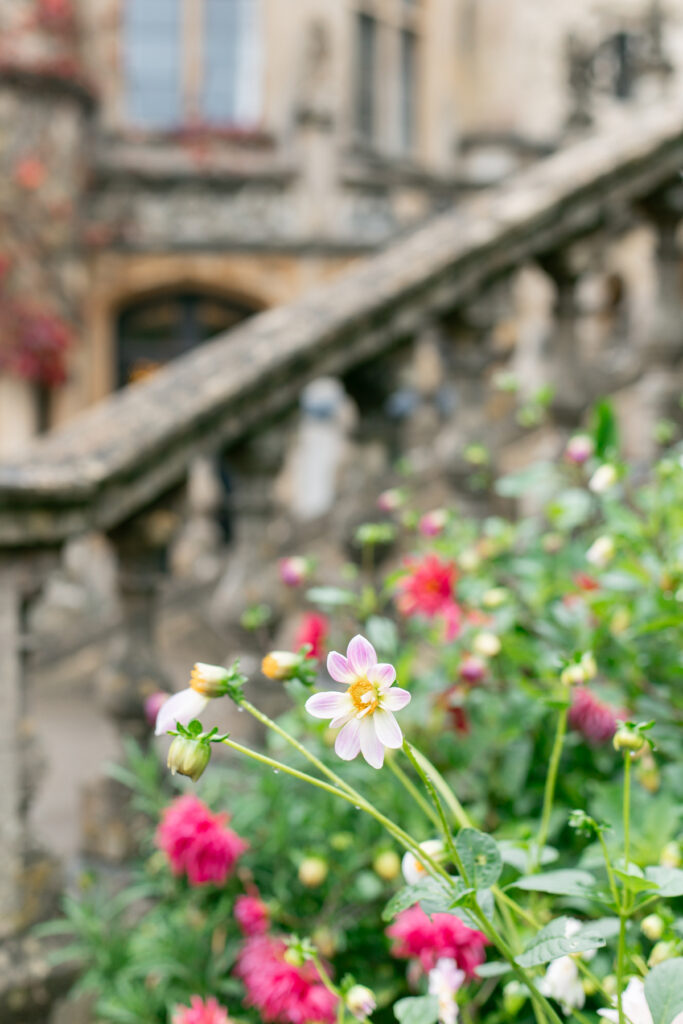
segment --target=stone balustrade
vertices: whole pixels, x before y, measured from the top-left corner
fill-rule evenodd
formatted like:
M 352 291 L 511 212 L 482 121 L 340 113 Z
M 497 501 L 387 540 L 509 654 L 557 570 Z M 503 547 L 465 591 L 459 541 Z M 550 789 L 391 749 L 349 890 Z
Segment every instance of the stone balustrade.
M 4 730 L 0 800 L 0 916 L 7 934 L 19 931 L 43 911 L 34 889 L 50 889 L 50 858 L 34 847 L 26 821 L 34 787 L 26 716 L 28 685 L 53 638 L 35 626 L 45 580 L 60 566 L 63 548 L 94 530 L 105 534 L 118 566 L 118 600 L 110 621 L 118 646 L 99 675 L 102 708 L 122 732 L 139 737 L 143 696 L 166 683 L 154 646 L 156 625 L 180 607 L 193 614 L 201 590 L 208 622 L 221 628 L 225 648 L 240 644 L 239 612 L 274 589 L 272 566 L 277 555 L 306 546 L 334 569 L 346 556 L 354 527 L 373 510 L 376 493 L 396 480 L 392 468 L 399 457 L 410 461 L 424 503 L 437 504 L 459 494 L 462 501 L 488 508 L 491 465 L 511 471 L 538 455 L 554 455 L 597 397 L 609 393 L 622 420 L 626 450 L 638 462 L 656 453 L 655 425 L 680 415 L 683 324 L 678 226 L 683 214 L 683 107 L 653 110 L 610 134 L 598 134 L 526 170 L 503 185 L 464 202 L 295 304 L 263 313 L 111 398 L 37 443 L 20 462 L 0 464 L 0 685 Z M 77 641 L 99 625 L 85 607 L 74 625 Z M 492 452 L 475 464 L 472 444 Z

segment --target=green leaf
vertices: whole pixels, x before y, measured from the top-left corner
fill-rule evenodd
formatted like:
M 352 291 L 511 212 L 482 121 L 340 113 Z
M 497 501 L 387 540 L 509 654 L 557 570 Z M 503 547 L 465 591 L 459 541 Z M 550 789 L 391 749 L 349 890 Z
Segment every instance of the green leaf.
M 595 878 L 586 871 L 575 869 L 552 871 L 524 877 L 513 883 L 513 887 L 521 888 L 528 891 L 542 892 L 557 895 L 576 896 L 590 898 L 594 893 L 596 886 Z
M 311 603 L 333 607 L 351 605 L 355 603 L 356 599 L 356 595 L 351 591 L 332 586 L 310 588 L 306 593 L 306 597 Z
M 491 961 L 479 965 L 475 968 L 475 972 L 476 977 L 484 979 L 485 978 L 498 977 L 507 973 L 512 969 L 510 965 L 503 961 Z
M 426 878 L 413 885 L 407 886 L 398 891 L 389 901 L 385 907 L 382 916 L 383 920 L 390 921 L 400 913 L 418 903 L 427 914 L 447 911 L 453 899 L 454 891 L 450 886 L 431 878 Z
M 683 870 L 668 867 L 658 866 L 645 868 L 645 875 L 647 880 L 658 888 L 658 895 L 667 898 L 677 897 L 683 895 Z M 652 887 L 651 883 L 648 887 Z
M 561 917 L 552 921 L 534 937 L 520 956 L 516 957 L 516 963 L 523 967 L 530 967 L 540 965 L 563 956 L 596 949 L 605 945 L 606 941 L 599 929 L 588 925 L 568 937 L 567 931 L 572 919 L 565 917 Z
M 655 881 L 648 881 L 639 874 L 635 873 L 631 870 L 627 872 L 618 868 L 614 868 L 614 873 L 621 881 L 623 885 L 628 891 L 636 893 L 656 887 Z
M 486 889 L 495 884 L 502 871 L 503 863 L 497 844 L 493 838 L 474 829 L 467 828 L 460 831 L 455 838 L 455 846 L 461 859 L 470 884 L 476 889 Z
M 683 958 L 679 957 L 665 961 L 655 966 L 646 977 L 644 985 L 645 997 L 653 1019 L 653 1024 L 670 1024 L 679 1013 L 683 1012 Z
M 425 996 L 404 998 L 396 1002 L 393 1007 L 395 1015 L 400 1024 L 436 1024 L 439 1016 L 439 1004 L 436 996 L 429 995 Z
M 371 616 L 367 621 L 365 627 L 365 634 L 381 656 L 393 657 L 398 649 L 398 630 L 396 624 L 390 619 L 379 616 Z

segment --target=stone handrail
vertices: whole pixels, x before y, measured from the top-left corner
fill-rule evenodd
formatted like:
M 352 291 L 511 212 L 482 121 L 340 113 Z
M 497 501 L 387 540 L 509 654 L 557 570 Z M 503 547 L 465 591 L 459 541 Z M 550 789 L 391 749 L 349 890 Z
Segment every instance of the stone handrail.
M 474 294 L 490 277 L 559 248 L 677 179 L 683 160 L 683 106 L 644 111 L 614 131 L 589 138 L 537 164 L 492 191 L 472 198 L 293 304 L 265 312 L 169 365 L 148 381 L 130 386 L 37 443 L 16 463 L 0 465 L 0 547 L 55 544 L 88 528 L 110 529 L 144 507 L 183 478 L 192 457 L 236 440 L 260 421 L 292 405 L 305 382 L 321 374 L 338 373 L 374 355 Z

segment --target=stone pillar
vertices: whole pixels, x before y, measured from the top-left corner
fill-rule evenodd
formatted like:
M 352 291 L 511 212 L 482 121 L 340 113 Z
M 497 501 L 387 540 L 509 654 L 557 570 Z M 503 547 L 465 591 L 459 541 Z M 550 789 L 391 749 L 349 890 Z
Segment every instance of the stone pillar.
M 683 210 L 683 188 L 677 187 L 652 197 L 645 206 L 645 210 L 656 232 L 656 261 L 658 281 L 657 314 L 649 350 L 654 357 L 665 362 L 676 359 L 683 349 L 683 253 L 680 242 L 680 229 Z
M 22 601 L 17 578 L 10 568 L 0 565 L 0 704 L 3 710 L 3 739 L 0 747 L 0 845 L 0 938 L 14 931 L 21 914 L 21 895 L 18 884 L 26 842 L 26 818 L 23 805 L 24 756 L 21 737 L 24 713 L 23 672 L 21 642 L 21 611 Z

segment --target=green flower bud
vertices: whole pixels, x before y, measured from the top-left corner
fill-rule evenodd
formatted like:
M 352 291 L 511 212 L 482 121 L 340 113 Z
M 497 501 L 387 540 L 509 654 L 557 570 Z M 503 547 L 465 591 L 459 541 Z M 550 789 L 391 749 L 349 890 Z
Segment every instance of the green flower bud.
M 638 732 L 623 725 L 615 734 L 613 740 L 614 749 L 618 751 L 629 751 L 633 753 L 640 751 L 645 746 L 645 740 Z
M 172 741 L 168 754 L 167 765 L 173 774 L 177 773 L 191 778 L 194 783 L 201 777 L 210 760 L 211 754 L 210 744 L 206 739 L 190 737 L 182 735 L 176 735 Z
M 659 862 L 661 866 L 676 868 L 681 867 L 683 861 L 680 844 L 675 841 L 671 841 L 664 846 L 661 853 Z
M 677 955 L 677 943 L 672 941 L 658 941 L 652 950 L 647 964 L 651 968 Z
M 370 989 L 362 985 L 353 985 L 346 995 L 346 1005 L 353 1016 L 362 1021 L 370 1015 L 375 1009 L 377 1004 L 375 995 Z
M 503 988 L 503 1003 L 506 1014 L 510 1016 L 516 1016 L 528 997 L 528 990 L 519 981 L 511 981 Z
M 316 888 L 323 884 L 327 876 L 329 869 L 327 861 L 323 858 L 318 856 L 313 856 L 304 858 L 299 867 L 298 876 L 301 883 L 309 888 Z
M 663 920 L 658 914 L 654 913 L 647 916 L 642 920 L 640 927 L 643 934 L 652 941 L 657 942 L 663 935 L 665 924 Z
M 391 881 L 398 877 L 401 870 L 401 861 L 397 853 L 392 850 L 385 850 L 377 854 L 373 862 L 373 868 L 376 874 L 384 881 Z

